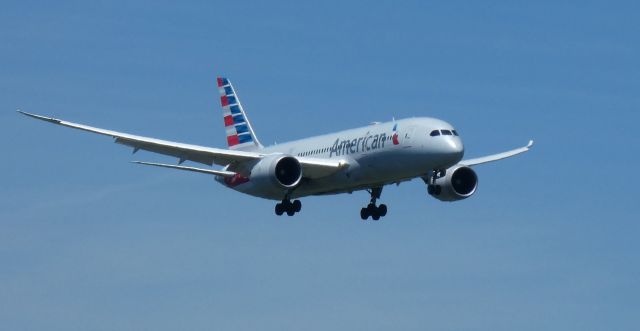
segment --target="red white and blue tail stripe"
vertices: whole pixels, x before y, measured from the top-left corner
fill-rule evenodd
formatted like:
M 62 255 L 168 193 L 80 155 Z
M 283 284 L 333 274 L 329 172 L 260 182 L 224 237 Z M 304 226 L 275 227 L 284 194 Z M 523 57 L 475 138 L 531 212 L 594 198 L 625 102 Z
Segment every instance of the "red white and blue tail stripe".
M 223 111 L 224 121 L 227 137 L 227 141 L 229 149 L 238 150 L 250 150 L 262 148 L 262 146 L 256 137 L 254 132 L 245 113 L 234 89 L 230 81 L 226 78 L 222 77 L 217 77 L 217 84 L 220 94 L 220 98 Z

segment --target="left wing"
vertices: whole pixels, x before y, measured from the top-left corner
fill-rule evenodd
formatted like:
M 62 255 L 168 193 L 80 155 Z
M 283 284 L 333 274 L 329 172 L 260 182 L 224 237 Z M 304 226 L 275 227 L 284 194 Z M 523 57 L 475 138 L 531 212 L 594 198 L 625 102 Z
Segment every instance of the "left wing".
M 174 142 L 124 133 L 98 128 L 25 112 L 18 110 L 18 112 L 24 115 L 58 125 L 64 126 L 90 132 L 113 137 L 117 143 L 133 147 L 135 152 L 139 149 L 179 158 L 181 163 L 187 160 L 208 165 L 218 164 L 222 166 L 253 161 L 257 162 L 264 157 L 264 153 L 222 149 Z M 328 176 L 348 166 L 345 160 L 329 160 L 297 157 L 303 169 L 303 173 L 306 178 L 314 179 Z M 219 176 L 231 176 L 235 173 L 188 167 L 170 166 L 169 168 L 207 173 Z M 168 166 L 157 164 L 147 164 L 158 166 Z
M 263 155 L 259 153 L 253 152 L 234 151 L 180 143 L 140 136 L 78 124 L 62 120 L 29 113 L 18 110 L 21 113 L 27 116 L 55 124 L 113 137 L 117 143 L 133 147 L 135 152 L 140 149 L 171 156 L 179 158 L 181 162 L 187 160 L 209 165 L 215 164 L 224 166 L 236 162 L 243 162 L 260 159 Z
M 486 163 L 500 160 L 518 155 L 523 153 L 528 152 L 533 145 L 533 140 L 530 140 L 527 146 L 526 146 L 505 152 L 491 155 L 483 157 L 465 160 L 461 161 L 460 164 L 468 166 L 473 166 Z

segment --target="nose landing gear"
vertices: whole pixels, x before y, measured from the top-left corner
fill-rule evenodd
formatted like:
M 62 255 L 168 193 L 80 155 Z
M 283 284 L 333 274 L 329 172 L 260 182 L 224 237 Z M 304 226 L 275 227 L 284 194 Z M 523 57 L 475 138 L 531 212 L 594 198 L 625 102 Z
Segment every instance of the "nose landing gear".
M 437 169 L 432 171 L 431 175 L 428 177 L 423 177 L 423 181 L 427 184 L 427 190 L 429 195 L 436 196 L 440 195 L 442 191 L 442 187 L 441 186 L 436 184 L 436 180 L 439 178 L 446 176 L 446 170 L 437 170 Z
M 384 203 L 376 207 L 376 200 L 380 198 L 382 190 L 382 187 L 377 187 L 367 191 L 371 194 L 371 200 L 369 204 L 365 207 L 361 209 L 360 214 L 362 220 L 366 220 L 370 217 L 375 221 L 379 220 L 381 216 L 384 217 L 387 213 L 387 207 Z

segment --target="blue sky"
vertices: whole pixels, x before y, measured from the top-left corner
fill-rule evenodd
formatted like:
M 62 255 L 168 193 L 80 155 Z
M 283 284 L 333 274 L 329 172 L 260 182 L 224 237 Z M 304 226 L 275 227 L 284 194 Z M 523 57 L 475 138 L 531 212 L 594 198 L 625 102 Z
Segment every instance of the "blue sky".
M 568 330 L 636 330 L 640 322 L 640 288 L 637 157 L 640 77 L 640 5 L 632 1 L 446 2 L 339 1 L 305 2 L 126 1 L 60 2 L 3 1 L 0 13 L 0 143 L 4 162 L 0 162 L 0 319 L 4 328 L 15 330 L 301 330 Z M 15 113 L 16 108 L 101 127 L 184 142 L 222 147 L 225 141 L 214 78 L 218 73 L 231 77 L 263 143 L 280 142 L 391 119 L 415 116 L 433 116 L 452 122 L 464 138 L 467 157 L 494 153 L 536 140 L 535 150 L 521 157 L 477 168 L 481 185 L 475 197 L 458 203 L 441 203 L 429 197 L 421 180 L 384 189 L 382 201 L 390 207 L 383 222 L 360 222 L 358 212 L 368 201 L 367 193 L 303 199 L 303 212 L 291 218 L 273 216 L 273 203 L 224 189 L 207 176 L 131 165 L 130 159 L 174 161 L 144 152 L 135 155 L 105 138 L 30 120 Z

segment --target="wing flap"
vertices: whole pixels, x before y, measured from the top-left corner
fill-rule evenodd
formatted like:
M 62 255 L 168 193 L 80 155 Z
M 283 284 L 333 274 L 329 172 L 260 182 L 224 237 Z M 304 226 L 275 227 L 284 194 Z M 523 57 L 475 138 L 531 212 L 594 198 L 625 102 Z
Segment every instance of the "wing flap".
M 535 141 L 530 140 L 527 146 L 500 153 L 482 157 L 471 159 L 461 161 L 460 164 L 468 166 L 473 166 L 477 165 L 496 161 L 515 156 L 529 151 L 533 145 Z
M 260 159 L 263 155 L 259 153 L 252 152 L 236 151 L 180 143 L 129 134 L 70 122 L 54 118 L 29 113 L 18 110 L 18 112 L 24 115 L 51 123 L 94 133 L 109 136 L 115 138 L 115 142 L 127 146 L 133 147 L 135 152 L 139 149 L 157 153 L 176 157 L 183 161 L 187 160 L 209 165 L 217 164 L 223 166 L 237 162 L 251 161 Z

